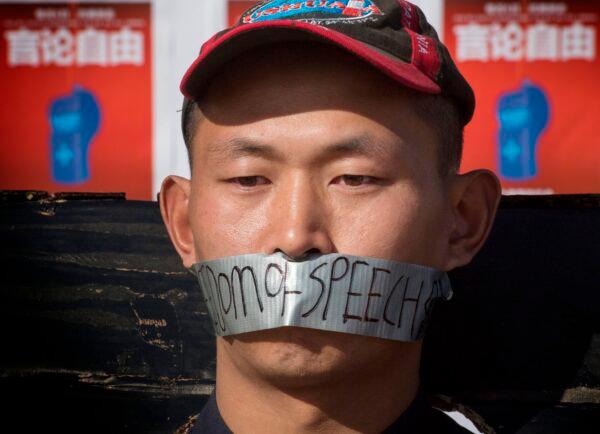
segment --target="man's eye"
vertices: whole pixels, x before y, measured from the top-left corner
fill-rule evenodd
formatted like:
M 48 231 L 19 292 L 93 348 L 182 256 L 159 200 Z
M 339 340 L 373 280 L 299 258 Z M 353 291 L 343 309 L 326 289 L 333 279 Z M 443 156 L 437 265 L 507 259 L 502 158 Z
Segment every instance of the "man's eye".
M 377 178 L 369 176 L 361 175 L 343 175 L 334 179 L 333 183 L 341 183 L 345 185 L 355 187 L 360 186 L 366 184 L 372 184 L 376 182 Z
M 264 185 L 269 183 L 269 180 L 264 177 L 260 176 L 245 176 L 243 177 L 238 177 L 230 179 L 230 182 L 237 184 L 243 187 L 254 187 L 260 185 Z

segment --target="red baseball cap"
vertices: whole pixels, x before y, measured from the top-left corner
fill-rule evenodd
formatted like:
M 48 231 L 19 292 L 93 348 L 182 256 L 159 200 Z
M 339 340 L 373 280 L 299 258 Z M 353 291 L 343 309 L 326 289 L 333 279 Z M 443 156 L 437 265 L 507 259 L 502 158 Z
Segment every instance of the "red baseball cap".
M 404 0 L 272 0 L 263 2 L 246 10 L 235 25 L 217 33 L 202 46 L 199 55 L 186 72 L 179 87 L 187 99 L 193 99 L 199 96 L 211 77 L 226 63 L 242 52 L 258 46 L 280 41 L 316 41 L 332 43 L 364 60 L 401 84 L 425 93 L 446 95 L 458 105 L 464 125 L 469 122 L 474 112 L 475 100 L 473 91 L 454 63 L 447 49 L 440 41 L 436 31 L 427 21 L 422 11 L 416 6 Z

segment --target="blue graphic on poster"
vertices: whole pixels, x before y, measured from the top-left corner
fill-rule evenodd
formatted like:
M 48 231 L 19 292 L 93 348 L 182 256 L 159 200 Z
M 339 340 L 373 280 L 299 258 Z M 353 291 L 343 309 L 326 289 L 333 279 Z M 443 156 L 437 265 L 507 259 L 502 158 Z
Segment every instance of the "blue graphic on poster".
M 497 105 L 497 112 L 499 124 L 498 144 L 499 158 L 499 171 L 502 177 L 513 180 L 524 180 L 533 178 L 538 173 L 536 157 L 538 143 L 548 124 L 550 108 L 547 96 L 540 87 L 526 80 L 517 91 L 502 94 Z
M 77 184 L 87 181 L 90 176 L 89 163 L 88 159 L 90 146 L 99 129 L 101 118 L 100 107 L 95 96 L 89 91 L 75 84 L 71 95 L 62 96 L 52 101 L 49 112 L 49 117 L 51 128 L 51 156 L 52 176 L 55 182 L 67 184 Z

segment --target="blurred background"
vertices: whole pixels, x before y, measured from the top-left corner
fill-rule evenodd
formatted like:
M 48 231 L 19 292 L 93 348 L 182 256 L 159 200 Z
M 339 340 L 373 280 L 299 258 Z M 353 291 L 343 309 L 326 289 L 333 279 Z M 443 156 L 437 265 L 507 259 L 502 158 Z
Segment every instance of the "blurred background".
M 31 189 L 55 192 L 125 192 L 128 199 L 154 200 L 164 177 L 170 173 L 189 177 L 188 163 L 180 128 L 180 79 L 197 54 L 202 43 L 219 30 L 235 22 L 243 10 L 259 2 L 242 0 L 64 1 L 0 1 L 0 95 L 0 189 Z M 462 172 L 482 167 L 495 171 L 501 180 L 504 194 L 542 194 L 589 193 L 600 192 L 600 62 L 597 55 L 600 2 L 583 0 L 541 1 L 422 0 L 412 2 L 420 6 L 447 46 L 457 64 L 476 92 L 477 105 L 473 121 L 466 127 Z

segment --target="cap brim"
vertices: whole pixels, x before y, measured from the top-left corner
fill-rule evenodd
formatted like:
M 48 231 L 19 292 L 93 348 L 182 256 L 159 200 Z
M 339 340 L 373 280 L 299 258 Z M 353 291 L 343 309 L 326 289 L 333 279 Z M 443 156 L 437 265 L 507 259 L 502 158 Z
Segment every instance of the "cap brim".
M 441 91 L 439 85 L 413 65 L 399 59 L 368 44 L 362 42 L 336 31 L 325 27 L 294 20 L 275 20 L 241 25 L 234 28 L 205 44 L 199 56 L 187 70 L 181 82 L 180 89 L 187 98 L 195 98 L 200 94 L 208 81 L 221 66 L 241 53 L 258 46 L 274 42 L 298 40 L 311 40 L 332 43 L 366 61 L 401 84 L 425 93 L 437 94 Z

